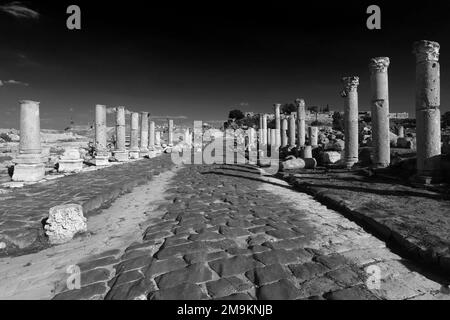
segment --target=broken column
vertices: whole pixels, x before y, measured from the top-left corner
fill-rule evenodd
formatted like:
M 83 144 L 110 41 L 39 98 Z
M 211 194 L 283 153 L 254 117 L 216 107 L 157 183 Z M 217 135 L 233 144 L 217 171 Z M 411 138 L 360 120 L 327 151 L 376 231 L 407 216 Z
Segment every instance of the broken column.
M 281 145 L 281 121 L 280 114 L 281 104 L 274 104 L 275 122 L 275 143 L 276 147 L 280 147 Z
M 390 163 L 390 140 L 389 117 L 389 106 L 388 83 L 388 75 L 387 71 L 389 66 L 390 61 L 388 57 L 377 57 L 370 60 L 369 68 L 370 70 L 371 94 L 372 142 L 373 140 L 374 153 L 373 162 L 375 167 L 387 167 Z
M 358 162 L 358 95 L 357 88 L 359 84 L 359 77 L 355 76 L 341 78 L 344 88 L 341 95 L 344 99 L 344 116 L 345 140 L 344 161 L 347 168 L 351 168 L 354 164 Z
M 402 138 L 406 137 L 404 135 L 404 128 L 403 126 L 399 126 L 398 129 L 398 133 L 397 131 L 398 138 Z
M 295 118 L 293 114 L 291 114 L 289 118 L 288 137 L 288 143 L 290 148 L 296 147 L 295 146 L 295 139 L 296 131 Z
M 116 108 L 116 143 L 115 150 L 113 153 L 114 157 L 117 161 L 122 162 L 128 161 L 128 153 L 126 149 L 126 124 L 125 111 L 125 107 L 120 106 Z
M 140 145 L 140 157 L 148 157 L 148 143 L 149 125 L 149 121 L 148 116 L 149 116 L 148 112 L 141 112 L 141 124 Z
M 40 137 L 40 125 L 39 102 L 24 100 L 26 101 L 20 101 L 20 137 L 19 154 L 14 160 L 15 165 L 12 180 L 17 181 L 31 182 L 38 181 L 44 178 L 45 174 L 45 170 L 44 159 L 42 153 Z
M 287 133 L 288 127 L 288 121 L 285 117 L 282 121 L 281 136 L 281 147 L 286 147 L 288 143 Z
M 417 175 L 421 180 L 426 178 L 426 182 L 430 182 L 432 178 L 439 180 L 441 146 L 440 106 L 440 75 L 439 54 L 440 45 L 436 42 L 424 40 L 414 42 L 414 50 L 413 52 L 416 56 L 416 126 L 417 132 L 416 136 L 417 142 Z
M 302 99 L 296 99 L 297 111 L 297 120 L 298 142 L 298 146 L 299 148 L 304 146 L 305 144 L 306 118 L 305 105 L 305 101 Z
M 93 162 L 96 166 L 100 166 L 107 165 L 109 161 L 109 153 L 107 149 L 107 139 L 106 116 L 106 105 L 96 105 L 95 122 L 95 154 Z
M 168 144 L 169 146 L 173 146 L 173 137 L 174 131 L 173 133 L 174 128 L 174 124 L 173 120 L 169 119 L 168 122 Z
M 318 127 L 316 126 L 311 126 L 308 128 L 309 138 L 309 145 L 313 147 L 317 147 L 318 145 Z
M 134 112 L 132 113 L 131 114 L 131 126 L 130 141 L 129 158 L 132 159 L 139 159 L 140 152 L 139 145 L 139 113 L 135 112 Z

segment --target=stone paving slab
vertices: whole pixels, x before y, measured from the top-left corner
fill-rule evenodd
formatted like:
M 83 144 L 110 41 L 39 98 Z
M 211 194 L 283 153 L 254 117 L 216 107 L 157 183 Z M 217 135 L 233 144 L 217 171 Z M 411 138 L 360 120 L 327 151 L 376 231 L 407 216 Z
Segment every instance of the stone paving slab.
M 13 190 L 5 194 L 0 194 L 0 242 L 6 243 L 6 248 L 0 251 L 0 256 L 13 255 L 19 255 L 43 249 L 50 245 L 45 235 L 42 222 L 48 215 L 49 209 L 54 206 L 70 203 L 80 204 L 83 208 L 83 213 L 87 217 L 98 209 L 105 206 L 122 194 L 130 191 L 135 187 L 150 180 L 154 174 L 173 165 L 168 155 L 163 155 L 159 157 L 115 165 L 98 170 L 79 173 Z
M 374 176 L 368 177 L 357 172 L 329 171 L 318 169 L 285 173 L 283 177 L 288 181 L 298 190 L 314 196 L 317 200 L 342 213 L 370 230 L 379 237 L 400 250 L 409 257 L 419 262 L 431 265 L 436 267 L 446 274 L 450 274 L 450 200 L 447 195 L 423 189 L 412 187 L 393 180 L 392 181 Z
M 310 196 L 291 189 L 288 184 L 282 181 L 263 180 L 258 171 L 251 168 L 211 166 L 186 166 L 177 173 L 172 182 L 166 200 L 160 207 L 165 213 L 149 220 L 141 241 L 130 245 L 122 255 L 107 254 L 108 266 L 96 256 L 79 262 L 91 270 L 101 270 L 93 273 L 78 290 L 64 289 L 55 295 L 54 299 L 144 299 L 153 300 L 186 299 L 190 300 L 209 299 L 227 300 L 232 299 L 380 299 L 410 299 L 426 296 L 432 299 L 438 294 L 441 285 L 406 267 L 406 262 L 400 257 L 390 252 L 381 241 L 366 233 L 362 228 L 316 201 Z M 368 277 L 366 267 L 375 264 L 383 271 L 380 288 L 369 289 L 366 284 Z M 374 251 L 374 259 L 369 256 L 358 259 L 361 248 Z M 402 292 L 394 284 L 408 283 Z M 239 228 L 239 232 L 227 233 L 231 228 Z M 106 280 L 106 269 L 111 271 Z M 382 253 L 375 250 L 385 250 L 384 259 Z

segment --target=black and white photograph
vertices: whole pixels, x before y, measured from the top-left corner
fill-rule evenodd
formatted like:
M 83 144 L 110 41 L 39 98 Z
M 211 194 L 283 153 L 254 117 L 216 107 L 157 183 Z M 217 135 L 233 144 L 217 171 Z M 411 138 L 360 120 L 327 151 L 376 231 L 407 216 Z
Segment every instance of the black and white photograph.
M 450 1 L 301 1 L 283 2 L 223 1 L 197 2 L 141 1 L 123 2 L 99 0 L 24 1 L 0 0 L 0 300 L 150 300 L 150 306 L 175 319 L 233 318 L 237 316 L 280 317 L 282 309 L 294 311 L 317 300 L 450 300 Z M 164 307 L 155 300 L 173 301 Z

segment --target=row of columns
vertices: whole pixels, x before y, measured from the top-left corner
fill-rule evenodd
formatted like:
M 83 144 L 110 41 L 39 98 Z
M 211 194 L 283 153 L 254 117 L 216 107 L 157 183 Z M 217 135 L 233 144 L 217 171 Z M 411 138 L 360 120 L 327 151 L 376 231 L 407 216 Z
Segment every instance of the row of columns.
M 416 118 L 417 160 L 417 177 L 422 178 L 435 177 L 439 171 L 441 147 L 440 108 L 440 77 L 439 52 L 440 46 L 437 42 L 422 40 L 414 43 L 414 53 L 416 57 Z M 378 57 L 370 59 L 369 63 L 371 96 L 372 132 L 373 150 L 373 163 L 375 167 L 386 167 L 390 165 L 389 95 L 388 84 L 388 68 L 391 60 L 387 57 Z M 355 76 L 342 77 L 343 90 L 341 95 L 344 99 L 344 116 L 345 140 L 344 163 L 349 168 L 358 162 L 358 93 L 359 77 Z M 274 104 L 275 124 L 275 138 L 269 141 L 280 147 L 287 147 L 292 148 L 296 146 L 296 131 L 297 133 L 297 147 L 304 149 L 305 145 L 306 118 L 305 103 L 303 99 L 297 99 L 297 122 L 293 115 L 281 120 L 280 115 L 280 104 Z M 260 117 L 260 142 L 263 146 L 268 143 L 267 122 L 267 115 L 263 114 Z M 318 146 L 318 128 L 314 126 L 309 126 L 309 146 Z M 404 128 L 400 127 L 398 136 L 404 137 Z
M 149 121 L 149 112 L 131 112 L 130 145 L 129 151 L 126 150 L 126 132 L 125 107 L 120 106 L 115 108 L 116 114 L 116 144 L 113 155 L 117 161 L 121 162 L 130 159 L 137 159 L 143 157 L 154 157 L 155 146 L 159 145 L 160 141 L 160 133 L 156 136 L 154 121 Z M 107 139 L 106 124 L 106 106 L 102 105 L 96 105 L 95 122 L 95 149 L 96 153 L 94 161 L 94 165 L 107 165 L 109 156 L 106 144 Z M 173 120 L 168 120 L 169 134 L 169 144 L 173 144 Z
M 45 157 L 43 157 L 40 136 L 40 113 L 39 102 L 28 100 L 19 101 L 20 105 L 20 141 L 18 154 L 14 160 L 15 165 L 12 180 L 30 182 L 42 180 L 45 175 Z M 141 112 L 141 129 L 139 133 L 139 113 L 135 112 L 131 113 L 131 134 L 130 147 L 128 151 L 126 149 L 126 132 L 125 107 L 120 106 L 115 109 L 116 113 L 116 143 L 113 155 L 117 161 L 128 161 L 129 158 L 137 158 L 145 156 L 153 156 L 156 150 L 161 143 L 161 136 L 159 131 L 155 131 L 155 123 L 149 120 L 148 112 Z M 96 105 L 95 110 L 95 129 L 94 140 L 95 154 L 92 164 L 99 166 L 108 164 L 109 158 L 109 151 L 107 147 L 107 128 L 106 121 L 107 109 L 105 105 Z M 82 164 L 82 160 L 75 157 L 69 157 L 60 161 Z M 173 120 L 169 120 L 169 144 L 173 142 Z

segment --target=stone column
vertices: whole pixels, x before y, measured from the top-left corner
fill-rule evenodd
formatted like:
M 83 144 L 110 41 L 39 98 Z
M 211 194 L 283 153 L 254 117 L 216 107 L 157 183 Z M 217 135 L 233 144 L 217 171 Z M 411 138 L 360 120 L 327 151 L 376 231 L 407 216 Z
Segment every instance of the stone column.
M 32 182 L 42 180 L 45 175 L 45 171 L 44 158 L 42 154 L 40 135 L 40 123 L 39 102 L 24 100 L 26 101 L 20 101 L 20 138 L 19 153 L 14 160 L 15 165 L 12 180 L 15 181 Z
M 157 154 L 160 154 L 162 152 L 161 143 L 161 133 L 160 131 L 156 131 L 155 134 L 155 149 Z
M 263 114 L 262 119 L 263 138 L 263 144 L 268 144 L 268 137 L 267 118 L 267 114 Z
M 156 156 L 155 139 L 155 123 L 154 121 L 150 121 L 149 124 L 149 131 L 148 136 L 149 134 L 148 143 L 148 154 L 149 158 L 153 158 Z
M 287 133 L 288 127 L 288 121 L 285 117 L 282 121 L 281 138 L 281 147 L 286 147 L 288 143 Z
M 270 136 L 271 146 L 278 148 L 279 146 L 278 142 L 279 136 L 277 133 L 279 132 L 279 129 L 271 129 L 270 132 Z
M 154 121 L 150 121 L 149 124 L 149 142 L 148 147 L 150 151 L 154 150 L 155 146 L 155 123 Z
M 298 142 L 298 146 L 299 148 L 305 146 L 305 140 L 306 122 L 305 101 L 302 99 L 296 99 L 297 111 L 297 118 Z
M 275 123 L 275 143 L 276 147 L 280 147 L 281 145 L 281 121 L 280 114 L 281 104 L 274 104 Z
M 126 128 L 125 111 L 125 107 L 121 106 L 116 108 L 116 146 L 115 150 L 113 154 L 116 160 L 120 162 L 128 161 L 128 153 L 126 150 Z
M 388 75 L 387 71 L 389 66 L 390 61 L 388 57 L 377 57 L 370 60 L 369 68 L 370 70 L 371 94 L 372 139 L 374 148 L 374 167 L 387 167 L 390 163 L 390 140 L 389 117 L 389 105 L 388 82 Z
M 149 115 L 148 112 L 141 112 L 141 123 L 140 144 L 140 157 L 148 157 L 148 144 L 149 124 L 149 118 L 148 120 Z
M 359 77 L 353 76 L 351 77 L 346 77 L 342 78 L 342 81 L 344 89 L 341 95 L 344 99 L 344 109 L 345 145 L 344 158 L 345 164 L 349 169 L 358 162 L 358 95 L 357 88 L 359 84 Z
M 173 136 L 174 124 L 173 120 L 169 119 L 168 122 L 168 145 L 173 146 Z
M 301 149 L 300 156 L 300 157 L 304 159 L 313 158 L 312 153 L 312 146 L 308 145 L 306 145 Z
M 317 147 L 318 145 L 318 127 L 316 126 L 311 126 L 308 128 L 309 138 L 309 145 L 313 147 Z
M 267 131 L 267 142 L 266 142 L 268 146 L 271 145 L 271 130 L 273 129 L 268 128 Z
M 440 106 L 440 75 L 439 52 L 440 46 L 437 42 L 422 40 L 414 43 L 414 50 L 413 52 L 416 56 L 416 120 L 417 158 L 417 170 L 418 178 L 423 179 L 427 179 L 423 182 L 429 182 L 432 177 L 435 181 L 439 180 L 441 145 Z
M 139 143 L 139 113 L 135 112 L 134 111 L 131 115 L 131 125 L 130 144 L 129 157 L 132 159 L 138 159 L 140 154 Z
M 92 162 L 97 166 L 102 166 L 108 164 L 109 157 L 109 153 L 107 149 L 107 139 L 106 116 L 106 105 L 96 105 L 95 122 L 95 156 Z
M 295 146 L 296 126 L 295 122 L 295 118 L 293 114 L 291 114 L 289 118 L 288 138 L 289 141 L 288 142 L 290 148 L 296 147 Z
M 400 138 L 404 138 L 404 128 L 403 126 L 399 126 L 398 128 L 398 132 L 396 133 L 398 133 L 398 137 Z

